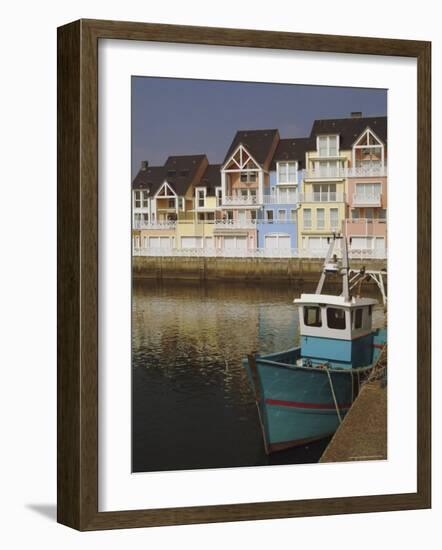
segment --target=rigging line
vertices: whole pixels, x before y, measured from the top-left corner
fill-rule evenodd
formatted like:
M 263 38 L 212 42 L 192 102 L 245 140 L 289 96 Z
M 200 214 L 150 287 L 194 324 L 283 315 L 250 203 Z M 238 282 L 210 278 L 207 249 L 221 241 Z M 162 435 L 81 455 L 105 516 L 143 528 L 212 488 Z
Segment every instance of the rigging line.
M 330 373 L 330 369 L 326 368 L 326 370 L 328 377 L 332 395 L 337 414 L 340 424 L 342 423 L 342 419 L 341 415 L 337 401 L 332 381 Z

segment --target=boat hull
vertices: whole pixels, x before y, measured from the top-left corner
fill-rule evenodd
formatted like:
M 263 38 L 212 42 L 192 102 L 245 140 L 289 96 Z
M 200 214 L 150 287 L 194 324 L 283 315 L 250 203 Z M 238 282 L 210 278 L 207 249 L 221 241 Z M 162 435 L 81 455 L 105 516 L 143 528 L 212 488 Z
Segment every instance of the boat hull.
M 351 368 L 343 369 L 304 367 L 295 365 L 301 354 L 301 348 L 294 348 L 287 351 L 264 356 L 252 355 L 243 361 L 255 393 L 266 453 L 270 453 L 324 438 L 333 435 L 358 394 L 360 377 L 369 373 L 372 365 L 356 370 Z M 372 361 L 374 361 L 386 339 L 385 333 L 374 338 L 377 343 L 374 349 Z

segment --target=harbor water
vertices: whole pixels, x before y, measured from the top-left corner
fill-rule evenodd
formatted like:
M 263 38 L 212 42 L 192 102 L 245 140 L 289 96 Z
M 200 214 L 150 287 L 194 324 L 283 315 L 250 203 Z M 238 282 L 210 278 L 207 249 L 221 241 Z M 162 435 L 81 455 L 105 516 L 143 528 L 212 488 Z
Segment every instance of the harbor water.
M 299 345 L 298 314 L 292 299 L 313 288 L 297 288 L 286 285 L 248 285 L 243 283 L 157 282 L 153 280 L 135 280 L 133 286 L 132 315 L 132 470 L 136 472 L 251 466 L 275 464 L 317 463 L 330 439 L 266 456 L 255 401 L 241 360 L 250 352 L 269 353 Z M 384 322 L 383 308 L 380 304 L 374 311 L 374 326 L 382 326 Z

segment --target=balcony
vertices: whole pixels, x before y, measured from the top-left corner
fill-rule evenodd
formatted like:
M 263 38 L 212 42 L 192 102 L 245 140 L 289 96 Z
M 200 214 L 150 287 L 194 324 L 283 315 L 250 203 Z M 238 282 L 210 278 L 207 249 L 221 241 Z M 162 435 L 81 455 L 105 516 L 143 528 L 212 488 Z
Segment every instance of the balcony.
M 162 230 L 166 230 L 175 229 L 177 221 L 168 221 L 150 222 L 141 220 L 137 220 L 133 222 L 133 229 L 147 229 Z
M 357 192 L 353 194 L 353 198 L 352 205 L 354 206 L 358 206 L 362 207 L 366 206 L 371 207 L 380 207 L 382 204 L 382 192 L 376 193 L 363 193 Z
M 269 195 L 263 195 L 263 204 L 267 205 L 270 204 L 277 204 L 275 205 L 284 204 L 289 204 L 294 205 L 298 203 L 298 193 L 291 193 L 284 196 L 283 194 Z
M 214 225 L 215 225 L 214 229 L 217 230 L 244 229 L 254 229 L 256 226 L 256 220 L 235 220 L 227 219 L 225 220 L 215 220 Z
M 374 236 L 385 237 L 387 230 L 387 224 L 385 219 L 367 219 L 361 218 L 359 219 L 344 219 L 343 226 L 344 234 L 349 237 L 354 236 Z
M 379 164 L 368 164 L 364 166 L 364 165 L 349 167 L 345 169 L 346 177 L 387 177 L 387 166 Z
M 258 205 L 258 200 L 257 196 L 253 196 L 249 195 L 247 196 L 237 195 L 232 196 L 223 196 L 223 207 L 234 206 L 251 206 Z
M 317 169 L 303 169 L 303 177 L 305 181 L 314 180 L 341 180 L 345 178 L 347 169 L 342 166 L 330 166 Z
M 299 201 L 303 203 L 316 203 L 314 202 L 322 203 L 345 202 L 345 193 L 339 192 L 314 192 L 310 193 L 299 193 Z

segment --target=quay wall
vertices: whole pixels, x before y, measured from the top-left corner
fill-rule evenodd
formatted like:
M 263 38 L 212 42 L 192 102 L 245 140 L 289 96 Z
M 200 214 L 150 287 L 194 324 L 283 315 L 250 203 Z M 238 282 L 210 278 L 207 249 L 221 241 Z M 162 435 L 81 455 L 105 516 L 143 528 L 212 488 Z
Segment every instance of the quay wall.
M 133 278 L 139 278 L 171 280 L 217 280 L 294 282 L 316 282 L 323 266 L 323 259 L 291 258 L 225 258 L 215 257 L 133 256 Z M 371 270 L 380 270 L 386 268 L 386 260 L 379 260 L 368 259 L 364 260 L 351 260 L 351 266 L 354 270 L 364 266 Z

